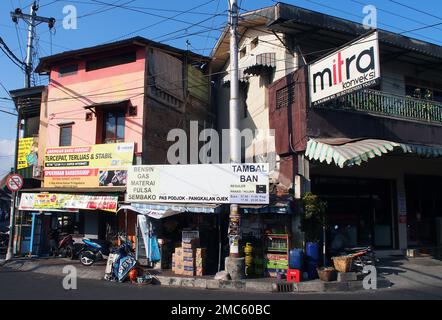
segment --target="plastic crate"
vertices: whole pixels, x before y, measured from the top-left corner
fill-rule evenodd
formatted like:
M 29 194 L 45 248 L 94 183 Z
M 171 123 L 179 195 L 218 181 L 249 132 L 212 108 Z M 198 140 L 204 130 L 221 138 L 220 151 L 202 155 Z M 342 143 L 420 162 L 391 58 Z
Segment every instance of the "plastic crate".
M 287 282 L 293 282 L 297 283 L 301 281 L 301 270 L 293 269 L 289 269 L 287 270 L 287 274 L 286 276 Z

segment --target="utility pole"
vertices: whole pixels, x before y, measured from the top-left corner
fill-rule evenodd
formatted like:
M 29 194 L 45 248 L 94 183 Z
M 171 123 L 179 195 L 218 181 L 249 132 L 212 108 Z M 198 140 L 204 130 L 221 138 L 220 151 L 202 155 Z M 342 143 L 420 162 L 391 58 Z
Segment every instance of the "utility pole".
M 230 86 L 229 116 L 230 132 L 230 161 L 233 163 L 241 163 L 241 141 L 239 129 L 240 127 L 240 114 L 239 91 L 238 53 L 238 40 L 237 36 L 238 18 L 238 6 L 236 0 L 228 0 L 229 4 L 230 43 L 230 73 L 231 77 Z M 245 266 L 244 258 L 240 258 L 239 246 L 239 242 L 241 234 L 240 228 L 241 220 L 238 204 L 230 204 L 229 227 L 229 243 L 230 247 L 229 254 L 225 261 L 225 269 L 233 280 L 244 278 Z
M 24 14 L 20 8 L 18 8 L 13 12 L 11 12 L 11 17 L 13 22 L 17 23 L 20 18 L 28 24 L 27 52 L 26 59 L 25 82 L 24 86 L 27 88 L 31 87 L 31 77 L 33 70 L 34 41 L 35 35 L 35 30 L 38 25 L 42 23 L 47 23 L 50 29 L 54 28 L 55 20 L 56 19 L 52 18 L 43 17 L 36 15 L 39 8 L 38 1 L 35 0 L 32 5 L 30 10 L 30 14 Z
M 37 16 L 38 7 L 38 1 L 35 0 L 32 5 L 30 10 L 30 14 L 23 14 L 21 9 L 17 8 L 14 12 L 11 12 L 11 17 L 13 22 L 17 24 L 20 18 L 28 24 L 27 52 L 25 66 L 25 75 L 24 88 L 31 88 L 31 78 L 33 70 L 34 43 L 35 35 L 36 26 L 42 23 L 47 23 L 50 30 L 54 27 L 56 19 Z M 6 261 L 11 259 L 13 255 L 13 244 L 16 210 L 18 199 L 18 192 L 13 192 L 11 196 L 10 224 L 9 229 L 9 237 L 8 248 L 6 257 Z M 19 139 L 23 137 L 21 110 L 20 109 L 20 105 L 16 104 L 18 116 L 17 117 L 17 127 L 15 151 L 14 169 L 13 172 L 17 173 L 19 143 Z

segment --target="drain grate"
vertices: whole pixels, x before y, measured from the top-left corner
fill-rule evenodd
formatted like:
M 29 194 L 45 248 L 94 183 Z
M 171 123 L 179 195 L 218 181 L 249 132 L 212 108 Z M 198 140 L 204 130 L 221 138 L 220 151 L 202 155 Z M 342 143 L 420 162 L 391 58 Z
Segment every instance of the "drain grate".
M 276 286 L 276 292 L 292 292 L 294 291 L 294 287 L 292 283 L 277 283 Z

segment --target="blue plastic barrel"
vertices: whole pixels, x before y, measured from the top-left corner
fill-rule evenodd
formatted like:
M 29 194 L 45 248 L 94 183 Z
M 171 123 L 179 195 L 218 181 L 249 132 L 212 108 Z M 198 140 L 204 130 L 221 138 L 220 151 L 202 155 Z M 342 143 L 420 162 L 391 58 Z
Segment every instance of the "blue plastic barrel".
M 314 262 L 318 262 L 319 260 L 319 244 L 316 242 L 307 242 L 306 245 L 306 255 L 308 259 L 308 261 Z
M 316 279 L 318 275 L 317 274 L 317 270 L 319 258 L 319 244 L 316 242 L 307 242 L 306 245 L 306 252 L 307 268 L 307 272 L 310 280 L 311 279 Z
M 290 269 L 294 269 L 301 270 L 303 269 L 303 250 L 301 249 L 292 249 L 291 251 L 290 249 L 289 264 Z
M 307 268 L 308 278 L 311 280 L 318 278 L 317 267 L 317 262 L 314 262 L 310 261 L 308 262 L 307 263 Z

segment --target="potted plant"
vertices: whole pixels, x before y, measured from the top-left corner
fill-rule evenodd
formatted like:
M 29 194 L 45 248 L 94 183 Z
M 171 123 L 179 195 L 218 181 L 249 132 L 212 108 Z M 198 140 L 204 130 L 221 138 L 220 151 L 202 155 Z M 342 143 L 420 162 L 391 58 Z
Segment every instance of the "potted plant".
M 304 213 L 300 227 L 304 234 L 306 245 L 307 267 L 308 273 L 310 278 L 316 278 L 319 254 L 319 242 L 321 238 L 321 234 L 322 232 L 324 241 L 323 246 L 325 248 L 326 215 L 327 203 L 311 192 L 308 192 L 303 195 L 302 202 Z M 325 264 L 325 250 L 323 250 L 324 256 L 324 266 Z

